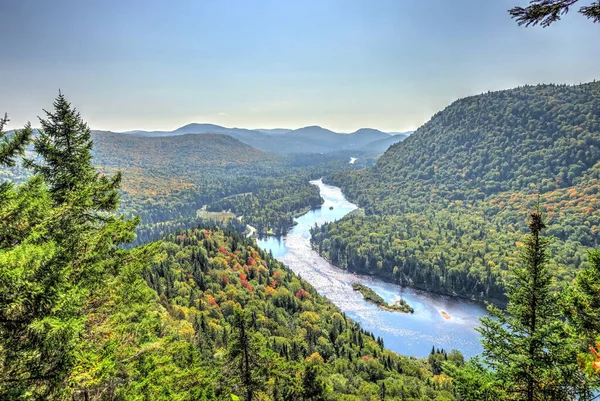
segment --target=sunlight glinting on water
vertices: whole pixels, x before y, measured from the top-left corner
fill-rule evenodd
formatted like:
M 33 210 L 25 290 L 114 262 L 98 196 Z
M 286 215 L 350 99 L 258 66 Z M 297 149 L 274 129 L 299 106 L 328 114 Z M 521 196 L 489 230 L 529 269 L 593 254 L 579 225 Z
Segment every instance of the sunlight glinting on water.
M 321 208 L 310 211 L 296 220 L 298 224 L 285 236 L 281 238 L 271 237 L 257 241 L 262 248 L 272 251 L 274 256 L 314 286 L 320 294 L 324 295 L 349 316 L 360 323 L 365 329 L 383 338 L 387 348 L 405 355 L 424 357 L 428 355 L 432 347 L 459 350 L 467 357 L 480 353 L 479 335 L 474 328 L 478 323 L 478 318 L 486 314 L 482 305 L 465 300 L 457 299 L 399 286 L 373 277 L 357 275 L 336 267 L 322 258 L 310 245 L 310 228 L 316 224 L 321 225 L 327 222 L 339 219 L 358 207 L 347 201 L 339 188 L 323 184 L 321 180 L 310 182 L 319 187 L 322 196 L 325 201 Z M 365 301 L 360 293 L 354 291 L 351 286 L 353 282 L 360 282 L 370 287 L 390 304 L 403 297 L 415 310 L 414 314 L 385 311 L 372 304 Z M 443 310 L 452 318 L 448 321 L 441 314 Z

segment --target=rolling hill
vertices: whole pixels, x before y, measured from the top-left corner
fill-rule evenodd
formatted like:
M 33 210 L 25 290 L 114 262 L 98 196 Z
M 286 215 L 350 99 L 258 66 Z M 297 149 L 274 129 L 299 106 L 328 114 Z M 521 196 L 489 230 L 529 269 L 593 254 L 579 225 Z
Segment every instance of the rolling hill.
M 244 165 L 261 162 L 273 164 L 281 160 L 281 156 L 267 153 L 254 148 L 230 136 L 217 134 L 194 135 L 188 134 L 165 137 L 146 137 L 113 133 L 93 132 L 94 145 L 93 154 L 96 164 L 121 168 L 135 167 L 146 168 L 182 168 L 187 166 L 202 167 L 223 167 Z
M 144 221 L 138 228 L 136 243 L 144 243 L 159 237 L 170 230 L 198 225 L 198 218 L 209 216 L 218 220 L 221 212 L 227 211 L 229 217 L 244 216 L 244 223 L 253 225 L 259 233 L 282 233 L 294 225 L 293 216 L 308 208 L 320 205 L 322 201 L 317 188 L 309 184 L 310 179 L 317 178 L 334 169 L 355 167 L 348 165 L 347 158 L 334 155 L 284 155 L 265 152 L 252 147 L 229 135 L 217 134 L 189 134 L 162 136 L 145 136 L 95 131 L 91 135 L 94 142 L 93 162 L 100 170 L 112 174 L 120 170 L 123 175 L 122 187 L 123 193 L 122 211 L 129 215 L 140 215 Z M 243 230 L 245 226 L 236 220 L 233 228 Z M 207 214 L 197 214 L 200 209 L 212 212 Z
M 600 166 L 600 82 L 574 86 L 558 85 L 528 86 L 459 99 L 435 115 L 407 139 L 390 147 L 372 168 L 353 173 L 333 175 L 329 180 L 341 186 L 347 195 L 365 210 L 365 217 L 352 216 L 328 225 L 315 234 L 314 242 L 321 252 L 338 264 L 349 269 L 381 275 L 408 284 L 441 292 L 483 299 L 503 298 L 503 275 L 508 263 L 518 263 L 518 245 L 526 228 L 526 218 L 539 196 L 542 209 L 546 214 L 549 235 L 553 236 L 550 264 L 560 283 L 570 279 L 576 269 L 586 262 L 586 249 L 600 245 L 600 209 L 598 173 Z
M 240 128 L 229 128 L 213 124 L 191 123 L 171 131 L 129 131 L 124 133 L 136 136 L 153 137 L 160 137 L 190 134 L 221 134 L 228 135 L 258 149 L 269 152 L 282 154 L 299 153 L 332 153 L 342 151 L 353 151 L 360 150 L 363 146 L 376 141 L 389 138 L 390 134 L 375 129 L 363 128 L 349 134 L 336 132 L 317 126 L 309 126 L 294 130 L 284 129 L 264 129 L 252 130 Z
M 404 134 L 397 134 L 392 136 L 367 143 L 358 149 L 362 152 L 372 154 L 379 154 L 383 153 L 392 145 L 399 142 L 405 140 L 408 136 Z

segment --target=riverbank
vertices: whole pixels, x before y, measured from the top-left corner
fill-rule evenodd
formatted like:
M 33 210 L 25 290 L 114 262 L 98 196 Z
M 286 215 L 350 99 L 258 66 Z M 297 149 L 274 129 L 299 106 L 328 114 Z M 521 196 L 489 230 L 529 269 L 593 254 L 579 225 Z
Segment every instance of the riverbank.
M 468 301 L 472 302 L 485 307 L 488 302 L 500 308 L 506 308 L 506 302 L 504 301 L 490 298 L 479 298 L 464 296 L 459 294 L 442 291 L 434 290 L 426 286 L 415 284 L 407 284 L 403 281 L 399 281 L 389 277 L 381 275 L 368 271 L 352 271 L 333 263 L 327 256 L 319 252 L 318 248 L 311 240 L 310 242 L 311 248 L 330 264 L 341 270 L 354 274 L 362 275 L 376 278 L 383 281 L 396 285 L 402 288 L 409 288 L 437 295 Z
M 347 317 L 360 323 L 363 328 L 382 338 L 389 349 L 408 356 L 425 357 L 429 355 L 432 345 L 439 348 L 460 350 L 467 358 L 481 352 L 479 333 L 473 329 L 479 325 L 479 317 L 487 315 L 485 308 L 479 303 L 450 296 L 444 296 L 422 290 L 400 285 L 392 280 L 381 279 L 374 275 L 359 275 L 332 265 L 313 248 L 310 242 L 310 228 L 340 219 L 357 210 L 357 206 L 347 201 L 339 188 L 324 184 L 320 181 L 312 181 L 319 189 L 324 201 L 320 208 L 315 208 L 296 219 L 297 224 L 283 236 L 258 239 L 259 246 L 267 251 L 312 285 L 321 294 L 338 307 Z M 392 313 L 369 301 L 351 287 L 355 281 L 370 288 L 392 307 L 396 300 L 402 299 L 414 309 L 414 313 Z M 446 311 L 452 320 L 444 318 L 439 311 Z

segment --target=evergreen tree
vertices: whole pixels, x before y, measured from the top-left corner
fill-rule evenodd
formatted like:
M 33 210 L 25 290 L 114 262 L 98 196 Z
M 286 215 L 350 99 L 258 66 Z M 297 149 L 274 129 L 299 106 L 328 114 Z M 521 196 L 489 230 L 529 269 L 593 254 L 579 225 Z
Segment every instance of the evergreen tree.
M 594 250 L 589 253 L 589 266 L 581 270 L 572 284 L 567 288 L 564 303 L 565 313 L 574 344 L 578 347 L 580 362 L 589 374 L 582 377 L 582 382 L 587 382 L 590 394 L 600 388 L 600 367 L 598 355 L 598 348 L 600 348 L 600 250 Z
M 258 350 L 249 330 L 251 324 L 245 311 L 236 307 L 234 311 L 232 330 L 232 337 L 229 348 L 229 364 L 232 368 L 235 379 L 237 386 L 241 392 L 245 393 L 245 401 L 252 401 L 257 390 L 261 388 L 262 384 L 259 375 L 260 368 Z
M 566 315 L 571 325 L 578 334 L 586 349 L 595 342 L 600 333 L 600 250 L 594 250 L 589 253 L 589 266 L 581 270 L 574 281 L 572 286 L 568 288 L 565 302 L 566 308 Z
M 110 179 L 98 176 L 91 164 L 89 129 L 61 93 L 56 101 L 54 113 L 47 113 L 49 120 L 41 120 L 43 129 L 34 147 L 40 160 L 25 163 L 40 174 L 16 188 L 13 184 L 2 185 L 0 192 L 0 322 L 0 395 L 13 399 L 51 399 L 65 393 L 65 382 L 74 363 L 85 327 L 85 315 L 83 309 L 87 301 L 106 288 L 104 284 L 121 271 L 133 274 L 128 268 L 148 257 L 142 249 L 133 253 L 120 249 L 119 245 L 133 239 L 137 219 L 127 220 L 105 213 L 118 207 L 117 187 L 121 176 Z M 16 155 L 22 151 L 31 129 L 27 126 L 24 133 L 13 137 L 21 143 L 14 146 L 2 146 L 2 154 L 9 156 L 3 163 L 10 164 Z
M 546 248 L 549 240 L 540 235 L 545 226 L 539 208 L 530 215 L 529 227 L 530 232 L 525 241 L 522 255 L 523 267 L 515 267 L 511 269 L 507 287 L 508 304 L 505 312 L 491 305 L 487 308 L 491 316 L 483 318 L 479 329 L 484 350 L 483 357 L 485 364 L 491 368 L 493 380 L 501 384 L 502 390 L 506 392 L 507 399 L 532 401 L 537 400 L 562 400 L 573 399 L 585 392 L 579 380 L 576 354 L 561 320 L 557 306 L 557 298 L 551 291 L 551 278 L 546 265 Z
M 380 396 L 382 401 L 384 401 L 386 400 L 387 392 L 386 386 L 384 381 L 382 381 L 380 387 Z
M 524 7 L 515 6 L 509 11 L 513 19 L 516 19 L 519 25 L 534 26 L 539 24 L 543 27 L 547 27 L 560 20 L 562 15 L 566 14 L 573 5 L 580 0 L 532 0 L 528 6 Z M 600 22 L 600 2 L 594 1 L 590 4 L 579 8 L 578 12 L 594 22 Z
M 75 108 L 72 107 L 63 94 L 59 93 L 52 112 L 45 111 L 47 119 L 40 118 L 41 127 L 38 138 L 34 143 L 34 149 L 41 161 L 27 160 L 27 165 L 33 169 L 35 173 L 40 174 L 49 186 L 53 198 L 56 204 L 67 202 L 80 191 L 85 191 L 84 195 L 92 202 L 91 206 L 98 211 L 110 211 L 115 210 L 118 204 L 118 196 L 117 192 L 121 179 L 120 172 L 110 179 L 103 175 L 99 174 L 91 164 L 91 150 L 93 146 L 90 129 Z
M 306 401 L 321 401 L 325 399 L 324 392 L 325 392 L 325 388 L 323 383 L 318 376 L 318 368 L 315 364 L 309 363 L 305 366 L 305 370 L 302 377 L 302 399 Z
M 4 128 L 9 120 L 6 114 L 3 118 L 0 118 L 0 166 L 6 166 L 13 167 L 16 163 L 16 157 L 23 154 L 25 148 L 30 141 L 31 140 L 32 132 L 30 125 L 28 124 L 21 130 L 16 131 L 11 137 L 4 132 Z

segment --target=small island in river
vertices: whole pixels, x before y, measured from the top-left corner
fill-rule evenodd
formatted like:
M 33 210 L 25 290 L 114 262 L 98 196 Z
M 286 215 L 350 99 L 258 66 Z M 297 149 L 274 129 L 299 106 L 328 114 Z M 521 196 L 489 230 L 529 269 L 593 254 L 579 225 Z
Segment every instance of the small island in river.
M 389 311 L 393 311 L 407 313 L 414 313 L 414 309 L 410 306 L 403 299 L 395 301 L 393 305 L 389 305 L 385 300 L 374 291 L 370 288 L 362 284 L 356 282 L 352 284 L 352 288 L 362 294 L 364 299 L 377 305 L 382 309 Z

